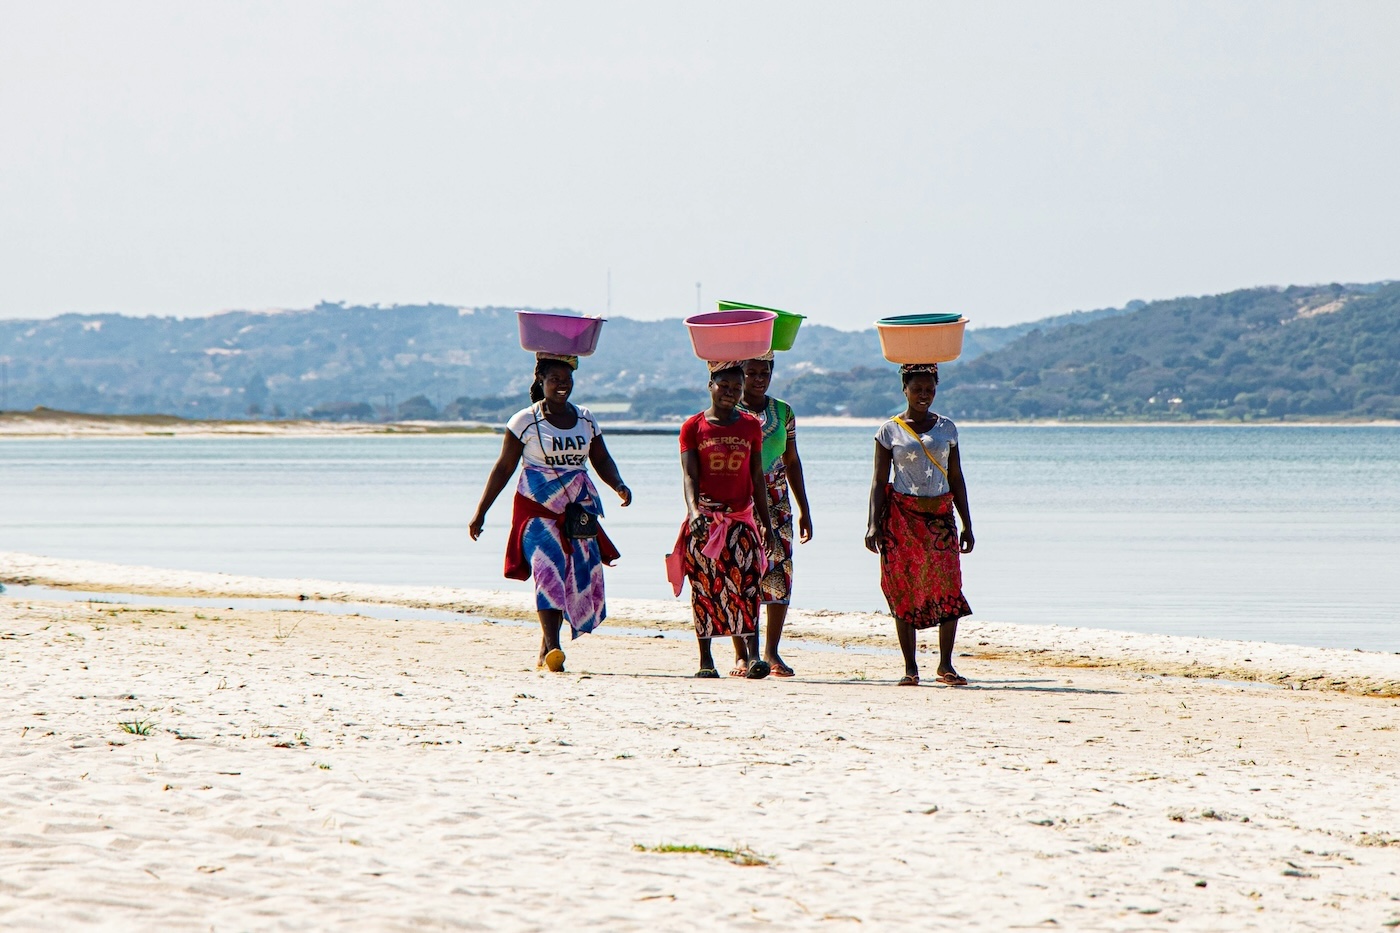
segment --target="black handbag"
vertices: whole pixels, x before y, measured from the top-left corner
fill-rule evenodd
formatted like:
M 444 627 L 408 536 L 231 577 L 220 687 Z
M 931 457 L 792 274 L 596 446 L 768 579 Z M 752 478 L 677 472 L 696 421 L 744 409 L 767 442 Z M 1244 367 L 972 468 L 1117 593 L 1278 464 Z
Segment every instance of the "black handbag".
M 570 538 L 577 539 L 595 538 L 598 534 L 599 526 L 596 516 L 585 509 L 581 503 L 572 501 L 566 504 L 564 512 L 564 534 Z
M 581 503 L 576 501 L 569 501 L 566 505 L 564 511 L 563 532 L 570 539 L 583 539 L 594 538 L 598 535 L 599 527 L 597 516 L 587 511 Z M 539 420 L 544 414 L 542 409 L 533 424 L 543 452 L 544 447 L 542 433 L 539 427 Z

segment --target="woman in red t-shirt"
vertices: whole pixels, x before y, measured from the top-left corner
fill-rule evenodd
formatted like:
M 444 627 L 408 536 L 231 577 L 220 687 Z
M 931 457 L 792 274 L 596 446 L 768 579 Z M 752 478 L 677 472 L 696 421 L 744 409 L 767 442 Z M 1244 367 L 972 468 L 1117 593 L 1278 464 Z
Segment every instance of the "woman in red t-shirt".
M 686 578 L 690 581 L 694 621 L 700 654 L 699 678 L 718 678 L 711 650 L 711 638 L 733 635 L 744 639 L 745 655 L 731 675 L 759 679 L 769 674 L 769 665 L 762 660 L 756 635 L 761 579 L 768 566 L 768 554 L 781 553 L 771 523 L 761 469 L 762 428 L 757 419 L 736 409 L 743 392 L 743 372 L 737 362 L 710 363 L 710 408 L 689 418 L 681 428 L 680 446 L 687 517 L 668 563 L 668 573 L 677 596 Z

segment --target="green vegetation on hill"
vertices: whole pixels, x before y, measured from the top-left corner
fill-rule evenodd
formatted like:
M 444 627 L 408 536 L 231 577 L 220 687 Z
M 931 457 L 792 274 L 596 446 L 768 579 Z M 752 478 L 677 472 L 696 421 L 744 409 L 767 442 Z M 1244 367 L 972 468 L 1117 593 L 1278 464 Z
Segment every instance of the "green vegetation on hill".
M 964 417 L 994 419 L 1059 417 L 1077 419 L 1289 419 L 1345 417 L 1400 418 L 1400 283 L 1379 288 L 1331 286 L 1244 290 L 1217 296 L 1155 302 L 1129 314 L 1045 332 L 1034 331 L 996 351 L 948 370 L 946 382 L 949 406 Z
M 518 346 L 515 313 L 505 308 L 461 309 L 442 305 L 369 307 L 323 304 L 311 310 L 273 313 L 234 312 L 194 319 L 67 315 L 39 321 L 0 321 L 0 408 L 25 409 L 41 406 L 93 413 L 172 414 L 196 418 L 311 417 L 330 420 L 457 419 L 499 422 L 526 403 L 533 358 Z M 1037 418 L 1116 419 L 1400 418 L 1400 284 L 1250 289 L 1206 298 L 1186 298 L 1062 315 L 1011 327 L 969 330 L 962 359 L 945 367 L 940 409 L 959 417 L 1000 420 Z M 614 402 L 614 417 L 656 421 L 690 414 L 705 405 L 705 367 L 693 357 L 685 330 L 677 320 L 646 322 L 615 318 L 608 325 L 598 352 L 578 371 L 577 396 L 587 404 Z M 773 389 L 801 414 L 886 415 L 901 403 L 896 368 L 882 360 L 875 331 L 846 332 L 808 322 L 791 352 L 779 354 Z

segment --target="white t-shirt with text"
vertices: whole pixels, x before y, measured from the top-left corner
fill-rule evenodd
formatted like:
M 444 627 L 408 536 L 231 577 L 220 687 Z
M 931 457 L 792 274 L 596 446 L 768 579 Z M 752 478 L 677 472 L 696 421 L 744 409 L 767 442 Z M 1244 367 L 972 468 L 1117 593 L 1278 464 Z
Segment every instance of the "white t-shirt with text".
M 578 417 L 575 426 L 567 430 L 555 427 L 544 417 L 541 402 L 515 414 L 507 423 L 507 429 L 521 441 L 524 447 L 522 458 L 526 464 L 562 472 L 587 468 L 591 442 L 602 433 L 591 412 L 585 407 L 573 405 Z

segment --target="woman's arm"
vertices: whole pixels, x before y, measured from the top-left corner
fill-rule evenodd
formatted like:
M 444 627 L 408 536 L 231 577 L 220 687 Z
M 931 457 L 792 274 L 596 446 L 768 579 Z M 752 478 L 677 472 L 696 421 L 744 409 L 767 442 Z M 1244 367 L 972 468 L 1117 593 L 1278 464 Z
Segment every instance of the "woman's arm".
M 865 544 L 868 550 L 879 554 L 880 535 L 879 522 L 886 506 L 886 498 L 885 487 L 889 480 L 892 457 L 891 451 L 875 441 L 874 466 L 869 499 L 869 513 Z
M 506 430 L 503 440 L 501 452 L 489 475 L 479 504 L 469 527 L 470 538 L 475 541 L 483 531 L 486 514 L 517 468 L 523 451 L 523 444 L 510 430 Z
M 954 497 L 954 506 L 961 520 L 962 528 L 959 537 L 961 553 L 970 553 L 975 545 L 966 486 L 960 462 L 959 448 L 954 444 L 949 451 L 949 463 L 948 476 L 950 487 Z
M 632 492 L 622 480 L 620 473 L 610 453 L 607 449 L 603 436 L 600 434 L 594 437 L 590 446 L 589 459 L 601 479 L 619 495 L 623 507 L 629 506 L 632 500 Z
M 813 531 L 808 500 L 805 489 L 805 479 L 795 437 L 788 439 L 786 448 L 782 456 L 787 473 L 790 489 L 798 509 L 798 520 L 799 540 L 804 543 L 812 538 Z
M 687 512 L 687 522 L 692 533 L 698 537 L 704 533 L 707 520 L 700 510 L 698 486 L 700 466 L 698 452 L 694 450 L 683 450 L 680 456 L 683 475 L 683 491 Z

